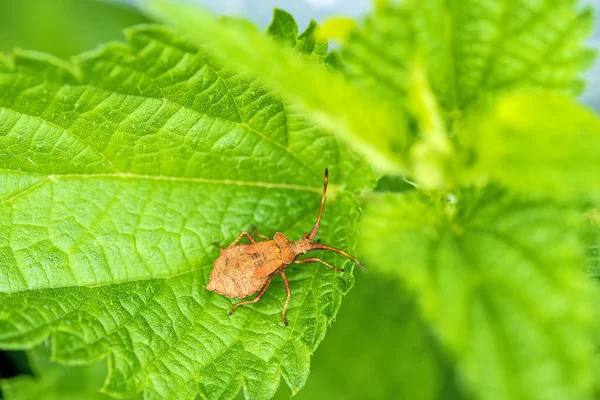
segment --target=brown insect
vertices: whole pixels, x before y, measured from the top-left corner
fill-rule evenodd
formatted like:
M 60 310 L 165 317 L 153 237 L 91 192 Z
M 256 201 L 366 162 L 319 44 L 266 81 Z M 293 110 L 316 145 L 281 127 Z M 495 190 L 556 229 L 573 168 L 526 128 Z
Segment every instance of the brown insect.
M 318 262 L 335 271 L 345 271 L 315 257 L 297 259 L 298 256 L 313 250 L 330 250 L 353 260 L 364 272 L 365 268 L 356 258 L 341 250 L 321 243 L 312 243 L 318 231 L 325 201 L 329 170 L 325 169 L 324 186 L 320 208 L 317 220 L 311 232 L 306 233 L 302 238 L 295 242 L 291 241 L 281 233 L 277 232 L 272 240 L 261 234 L 253 226 L 253 233 L 264 241 L 259 242 L 248 232 L 242 232 L 226 249 L 215 243 L 221 250 L 220 256 L 215 260 L 207 289 L 232 298 L 243 298 L 252 294 L 260 289 L 259 294 L 252 300 L 243 301 L 235 304 L 228 314 L 229 316 L 240 306 L 260 301 L 274 276 L 281 273 L 287 295 L 281 317 L 283 322 L 287 327 L 287 321 L 285 316 L 291 293 L 288 281 L 284 271 L 291 263 L 301 264 L 313 262 Z M 237 244 L 244 236 L 251 244 Z

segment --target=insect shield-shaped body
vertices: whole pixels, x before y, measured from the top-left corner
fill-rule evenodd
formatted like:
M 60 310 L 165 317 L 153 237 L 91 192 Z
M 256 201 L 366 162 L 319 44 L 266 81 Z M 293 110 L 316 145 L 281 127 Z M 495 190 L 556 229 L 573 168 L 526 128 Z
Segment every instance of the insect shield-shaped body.
M 356 258 L 341 250 L 319 243 L 313 243 L 318 231 L 325 201 L 328 178 L 328 172 L 326 168 L 325 173 L 322 199 L 317 220 L 311 232 L 306 233 L 302 238 L 295 242 L 291 241 L 281 233 L 277 232 L 272 240 L 254 230 L 254 234 L 264 241 L 258 241 L 248 232 L 242 232 L 231 245 L 226 248 L 218 246 L 221 250 L 221 254 L 214 263 L 207 289 L 232 298 L 242 298 L 250 295 L 260 290 L 259 294 L 252 300 L 238 302 L 229 312 L 229 316 L 241 305 L 258 302 L 266 291 L 273 277 L 278 274 L 282 275 L 287 295 L 282 314 L 282 321 L 287 327 L 287 321 L 285 316 L 291 293 L 288 281 L 284 271 L 290 263 L 300 264 L 314 262 L 320 263 L 335 271 L 343 271 L 316 257 L 297 259 L 298 256 L 313 250 L 329 250 L 348 257 L 364 270 L 364 268 Z M 237 244 L 245 237 L 251 244 Z

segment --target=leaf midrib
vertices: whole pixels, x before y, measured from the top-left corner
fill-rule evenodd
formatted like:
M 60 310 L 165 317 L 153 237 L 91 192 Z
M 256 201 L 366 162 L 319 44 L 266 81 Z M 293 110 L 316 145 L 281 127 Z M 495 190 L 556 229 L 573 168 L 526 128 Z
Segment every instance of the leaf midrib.
M 167 182 L 190 183 L 200 183 L 217 185 L 234 186 L 259 187 L 268 189 L 298 191 L 305 192 L 322 193 L 322 187 L 316 187 L 293 184 L 265 182 L 222 179 L 196 178 L 192 177 L 177 177 L 161 175 L 150 175 L 127 173 L 100 173 L 96 174 L 65 174 L 47 175 L 40 180 L 22 189 L 12 196 L 0 202 L 0 206 L 11 203 L 11 202 L 48 182 L 54 182 L 64 180 L 108 179 L 165 181 Z M 329 185 L 329 193 L 335 193 L 340 189 L 340 185 Z M 22 171 L 4 169 L 0 169 L 0 171 L 19 172 L 27 173 Z M 31 175 L 44 176 L 35 173 Z
M 53 290 L 57 290 L 75 288 L 83 288 L 90 289 L 108 286 L 127 284 L 134 282 L 142 282 L 162 280 L 167 280 L 183 276 L 183 275 L 195 273 L 203 269 L 212 268 L 213 265 L 204 264 L 204 265 L 186 270 L 164 275 L 157 275 L 152 277 L 140 278 L 130 278 L 126 280 L 119 281 L 117 280 L 110 282 L 97 282 L 90 284 L 82 283 L 58 286 L 54 286 L 35 288 L 28 288 L 20 290 L 15 290 L 4 292 L 0 292 L 0 295 L 10 295 L 27 292 L 35 292 Z

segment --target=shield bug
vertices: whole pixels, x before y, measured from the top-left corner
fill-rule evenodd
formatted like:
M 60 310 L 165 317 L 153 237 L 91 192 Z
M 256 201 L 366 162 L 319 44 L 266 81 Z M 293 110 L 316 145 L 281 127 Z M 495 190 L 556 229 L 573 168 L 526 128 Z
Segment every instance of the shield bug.
M 290 240 L 280 232 L 275 233 L 274 238 L 270 239 L 260 233 L 253 227 L 254 234 L 263 241 L 258 241 L 248 232 L 242 232 L 226 249 L 216 244 L 221 250 L 220 256 L 215 260 L 207 289 L 232 298 L 244 298 L 260 290 L 258 294 L 254 299 L 240 302 L 234 305 L 227 315 L 231 315 L 239 306 L 260 301 L 274 276 L 281 274 L 287 295 L 281 317 L 283 322 L 287 327 L 287 321 L 285 316 L 291 293 L 288 281 L 284 271 L 292 263 L 301 264 L 315 262 L 320 263 L 335 271 L 345 271 L 315 257 L 297 259 L 298 256 L 313 250 L 328 250 L 342 255 L 353 261 L 364 271 L 365 269 L 357 259 L 344 251 L 324 244 L 313 242 L 319 228 L 325 202 L 329 170 L 325 169 L 324 185 L 320 207 L 316 222 L 312 230 L 295 242 Z M 245 237 L 251 244 L 237 244 Z

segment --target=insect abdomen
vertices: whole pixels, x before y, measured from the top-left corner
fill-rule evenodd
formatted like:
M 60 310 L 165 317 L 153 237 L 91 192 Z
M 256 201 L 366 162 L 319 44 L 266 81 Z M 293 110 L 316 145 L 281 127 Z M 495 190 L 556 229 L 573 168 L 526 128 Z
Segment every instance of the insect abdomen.
M 264 241 L 253 245 L 240 245 L 222 250 L 220 257 L 215 260 L 214 267 L 210 275 L 210 281 L 207 286 L 207 289 L 231 297 L 243 298 L 254 293 L 262 287 L 266 282 L 269 276 L 265 275 L 255 274 L 258 265 L 263 266 L 271 261 L 269 257 L 265 257 L 260 245 Z

